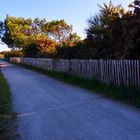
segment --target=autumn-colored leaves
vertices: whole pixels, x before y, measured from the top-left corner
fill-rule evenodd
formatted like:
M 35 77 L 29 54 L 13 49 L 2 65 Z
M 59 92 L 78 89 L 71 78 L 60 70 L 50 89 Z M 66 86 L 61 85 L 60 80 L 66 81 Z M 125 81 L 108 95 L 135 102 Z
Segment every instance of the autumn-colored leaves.
M 56 52 L 58 47 L 62 47 L 64 45 L 70 46 L 74 46 L 76 43 L 80 41 L 80 37 L 75 33 L 72 32 L 72 26 L 67 24 L 64 20 L 55 20 L 48 22 L 45 19 L 41 20 L 39 18 L 33 19 L 35 20 L 22 18 L 23 17 L 18 18 L 10 16 L 7 16 L 4 22 L 2 23 L 1 21 L 1 35 L 2 41 L 6 43 L 9 47 L 14 48 L 18 48 L 22 50 L 23 50 L 25 56 L 40 57 L 44 57 L 51 54 L 52 55 Z
M 88 26 L 86 32 L 87 37 L 81 41 L 79 36 L 75 33 L 72 32 L 72 26 L 67 24 L 64 20 L 54 20 L 49 22 L 44 19 L 35 18 L 34 20 L 30 19 L 19 18 L 7 16 L 4 22 L 0 22 L 0 33 L 2 41 L 12 48 L 21 48 L 24 52 L 24 56 L 33 57 L 45 57 L 70 58 L 79 58 L 86 59 L 92 58 L 101 59 L 99 58 L 108 59 L 140 59 L 140 0 L 136 0 L 129 5 L 130 10 L 126 11 L 121 5 L 114 6 L 110 1 L 109 5 L 104 3 L 103 6 L 99 6 L 100 10 L 99 14 L 91 17 L 88 21 Z

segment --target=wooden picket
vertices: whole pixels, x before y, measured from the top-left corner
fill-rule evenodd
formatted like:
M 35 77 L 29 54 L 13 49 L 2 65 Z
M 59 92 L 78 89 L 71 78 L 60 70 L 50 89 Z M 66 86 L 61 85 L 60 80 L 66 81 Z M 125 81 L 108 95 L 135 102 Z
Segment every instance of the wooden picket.
M 64 59 L 57 59 L 37 58 L 19 58 L 13 57 L 15 58 L 11 58 L 10 61 L 20 63 L 22 63 L 35 66 L 38 67 L 49 70 L 54 71 L 66 72 L 77 76 L 84 77 L 90 79 L 95 79 L 103 83 L 110 84 L 112 84 L 116 86 L 132 86 L 136 88 L 140 88 L 140 60 L 102 60 L 104 59 L 96 60 L 92 59 L 88 60 L 80 59 L 70 59 L 72 60 Z

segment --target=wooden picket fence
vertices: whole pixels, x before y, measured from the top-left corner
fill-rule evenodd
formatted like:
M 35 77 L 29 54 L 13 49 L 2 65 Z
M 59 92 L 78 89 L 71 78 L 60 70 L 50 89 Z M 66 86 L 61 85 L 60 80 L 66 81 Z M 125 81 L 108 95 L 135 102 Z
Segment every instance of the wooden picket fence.
M 95 79 L 103 83 L 110 84 L 117 86 L 125 86 L 129 87 L 131 86 L 136 88 L 140 88 L 140 60 L 102 60 L 104 59 L 97 60 L 91 59 L 87 60 L 73 59 L 70 60 L 66 59 L 56 59 L 38 58 L 11 58 L 10 61 L 20 63 L 26 64 L 38 67 L 52 71 L 56 71 L 65 72 L 78 76 L 83 77 L 90 79 Z

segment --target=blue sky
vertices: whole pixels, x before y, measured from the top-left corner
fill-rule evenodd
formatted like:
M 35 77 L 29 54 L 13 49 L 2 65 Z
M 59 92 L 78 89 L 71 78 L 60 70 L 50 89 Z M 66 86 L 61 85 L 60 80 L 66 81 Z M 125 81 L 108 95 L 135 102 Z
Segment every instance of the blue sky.
M 96 5 L 98 4 L 102 5 L 104 3 L 102 2 L 109 3 L 110 0 L 1 0 L 0 16 L 0 20 L 4 20 L 7 14 L 11 16 L 29 18 L 33 18 L 37 17 L 42 18 L 46 18 L 48 21 L 53 20 L 57 20 L 64 19 L 67 23 L 72 25 L 73 27 L 73 31 L 78 33 L 81 37 L 85 37 L 85 33 L 84 32 L 85 28 L 87 28 L 87 19 L 99 11 L 99 7 Z M 126 9 L 128 5 L 128 4 L 132 2 L 132 0 L 112 0 L 112 2 L 115 6 L 117 4 L 122 4 Z M 1 48 L 0 50 L 1 52 Z

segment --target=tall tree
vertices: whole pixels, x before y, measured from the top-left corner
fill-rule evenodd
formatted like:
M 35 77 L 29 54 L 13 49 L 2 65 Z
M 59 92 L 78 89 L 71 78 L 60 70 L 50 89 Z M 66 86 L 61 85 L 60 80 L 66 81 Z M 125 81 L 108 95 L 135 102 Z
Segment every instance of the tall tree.
M 121 44 L 123 44 L 123 58 L 140 58 L 140 0 L 136 0 L 130 4 L 129 7 L 134 9 L 132 10 L 127 12 L 126 16 L 125 16 L 123 21 L 123 25 L 126 25 L 124 26 L 123 27 L 123 32 L 122 37 L 120 41 Z
M 108 58 L 113 57 L 114 51 L 113 45 L 115 40 L 114 39 L 114 32 L 117 32 L 116 27 L 117 26 L 118 26 L 121 21 L 122 18 L 125 13 L 124 9 L 121 5 L 113 6 L 112 2 L 110 1 L 109 5 L 104 4 L 103 6 L 99 6 L 100 8 L 100 12 L 99 14 L 92 17 L 88 20 L 89 26 L 89 27 L 90 28 L 86 29 L 87 37 L 86 41 L 91 42 L 89 43 L 93 42 L 92 45 L 94 44 L 94 49 L 96 54 L 94 54 L 96 58 L 97 57 L 101 57 Z
M 64 39 L 68 37 L 68 36 L 72 31 L 72 26 L 67 24 L 64 20 L 54 20 L 49 22 L 48 22 L 44 25 L 43 30 L 47 35 L 61 44 Z
M 0 23 L 0 32 L 2 36 L 2 41 L 12 48 L 20 48 L 24 51 L 26 56 L 43 57 L 47 55 L 53 54 L 57 51 L 56 47 L 69 46 L 71 47 L 76 45 L 80 40 L 80 38 L 76 33 L 72 33 L 72 26 L 67 24 L 64 20 L 55 20 L 48 22 L 44 19 L 35 18 L 34 20 L 30 19 L 26 19 L 21 17 L 18 18 L 10 16 L 7 15 L 6 20 L 2 23 Z
M 31 31 L 30 32 L 31 28 L 30 27 L 32 23 L 32 20 L 30 19 L 18 18 L 12 17 L 7 15 L 7 16 L 4 22 L 4 33 L 2 37 L 2 41 L 10 47 L 23 47 L 25 45 L 26 41 L 25 41 L 28 36 L 29 36 Z

